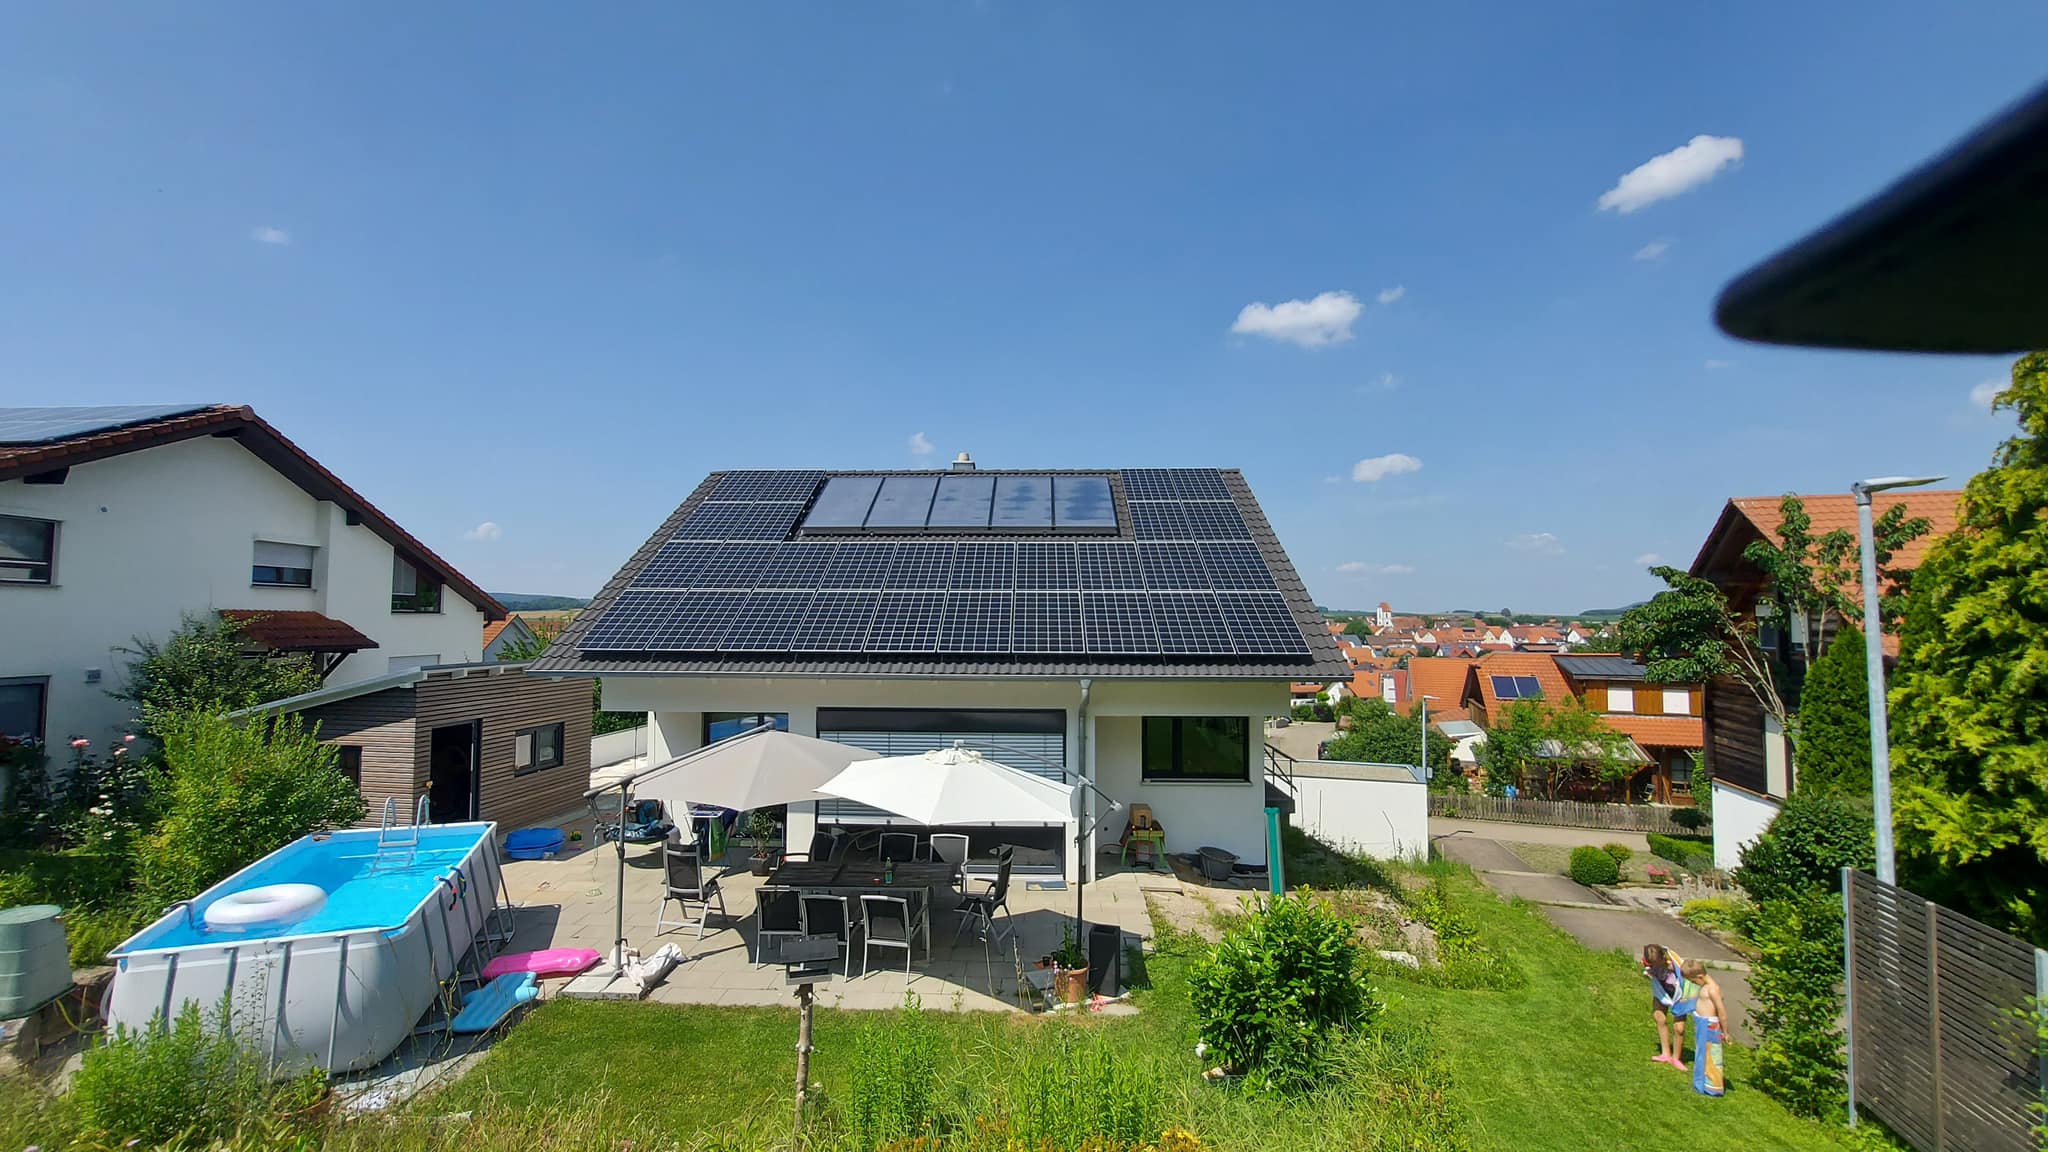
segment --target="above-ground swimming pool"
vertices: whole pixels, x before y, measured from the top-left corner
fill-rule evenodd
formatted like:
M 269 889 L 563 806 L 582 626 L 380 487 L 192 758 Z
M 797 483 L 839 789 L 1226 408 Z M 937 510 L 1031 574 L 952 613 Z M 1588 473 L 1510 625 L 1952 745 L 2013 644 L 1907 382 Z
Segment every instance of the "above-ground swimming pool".
M 135 1030 L 178 1014 L 191 1002 L 216 1021 L 225 1002 L 233 1026 L 284 1071 L 316 1067 L 336 1072 L 376 1065 L 406 1038 L 434 1000 L 437 988 L 468 960 L 480 970 L 484 947 L 497 930 L 501 882 L 491 823 L 420 826 L 415 847 L 412 828 L 358 829 L 301 838 L 170 911 L 109 954 L 117 969 L 107 999 L 108 1023 Z

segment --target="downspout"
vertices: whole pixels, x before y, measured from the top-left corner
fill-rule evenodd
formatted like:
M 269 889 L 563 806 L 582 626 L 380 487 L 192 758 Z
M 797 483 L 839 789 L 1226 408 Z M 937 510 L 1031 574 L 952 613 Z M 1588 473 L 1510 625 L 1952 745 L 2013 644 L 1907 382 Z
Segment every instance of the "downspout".
M 1083 913 L 1085 887 L 1092 861 L 1088 841 L 1093 829 L 1094 792 L 1085 787 L 1079 790 L 1085 795 L 1077 815 L 1076 849 L 1077 855 L 1076 909 L 1075 914 L 1077 938 L 1085 940 L 1087 929 Z M 1078 775 L 1092 782 L 1088 769 L 1089 706 L 1092 682 L 1088 677 L 1079 680 L 1080 698 L 1078 715 L 1077 762 Z

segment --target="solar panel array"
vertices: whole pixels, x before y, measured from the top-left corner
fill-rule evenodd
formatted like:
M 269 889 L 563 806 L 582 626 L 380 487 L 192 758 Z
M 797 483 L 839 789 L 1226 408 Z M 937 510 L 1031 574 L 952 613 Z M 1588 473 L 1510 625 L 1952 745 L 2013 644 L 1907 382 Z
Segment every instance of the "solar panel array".
M 1503 700 L 1526 699 L 1536 699 L 1542 697 L 1542 689 L 1538 677 L 1517 675 L 1496 675 L 1490 676 L 1496 697 Z
M 50 443 L 78 436 L 125 427 L 197 411 L 208 406 L 203 404 L 142 405 L 0 408 L 0 444 L 15 445 Z
M 965 513 L 928 498 L 932 484 L 889 486 L 897 477 L 865 477 L 850 502 L 831 475 L 820 471 L 724 473 L 583 637 L 583 651 L 745 654 L 785 653 L 1126 658 L 1306 657 L 1308 646 L 1221 474 L 1211 469 L 1129 470 L 1120 475 L 1132 539 L 1053 539 L 1057 527 L 1012 538 L 991 537 L 974 521 L 946 539 L 939 526 L 947 518 L 975 521 L 982 507 L 971 500 Z M 885 538 L 874 532 L 897 519 L 925 523 L 921 536 Z M 822 520 L 850 521 L 860 538 L 818 536 Z M 1094 509 L 1090 517 L 1116 523 L 1116 508 Z M 998 497 L 987 514 L 999 527 L 1003 511 Z

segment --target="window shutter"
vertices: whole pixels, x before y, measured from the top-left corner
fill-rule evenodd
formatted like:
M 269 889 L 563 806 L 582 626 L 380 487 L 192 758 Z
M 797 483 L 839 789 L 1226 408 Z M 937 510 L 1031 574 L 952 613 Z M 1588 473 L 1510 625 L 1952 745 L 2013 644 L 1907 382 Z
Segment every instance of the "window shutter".
M 308 546 L 259 540 L 254 543 L 253 562 L 254 566 L 296 569 L 311 569 L 314 565 L 315 548 Z
M 1663 697 L 1661 689 L 1650 685 L 1643 685 L 1635 694 L 1635 705 L 1638 715 L 1658 716 L 1663 714 Z
M 1605 712 L 1607 708 L 1607 689 L 1605 683 L 1596 683 L 1585 686 L 1583 697 L 1584 706 L 1590 711 L 1597 712 Z

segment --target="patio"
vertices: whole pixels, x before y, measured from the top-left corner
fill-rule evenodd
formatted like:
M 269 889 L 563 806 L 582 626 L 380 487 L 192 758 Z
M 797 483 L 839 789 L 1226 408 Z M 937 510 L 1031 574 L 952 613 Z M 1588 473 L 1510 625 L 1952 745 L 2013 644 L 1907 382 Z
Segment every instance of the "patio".
M 1015 874 L 1009 888 L 1010 932 L 986 950 L 972 929 L 960 935 L 959 892 L 934 893 L 929 962 L 918 948 L 907 977 L 899 954 L 876 950 L 873 970 L 863 973 L 856 936 L 852 978 L 836 966 L 832 981 L 817 987 L 817 1003 L 831 1008 L 882 1009 L 900 1006 L 906 993 L 917 995 L 926 1007 L 950 1010 L 1017 1010 L 1014 943 L 1027 968 L 1059 946 L 1075 905 L 1072 887 L 1042 888 L 1040 878 Z M 765 879 L 753 876 L 745 866 L 743 850 L 735 847 L 721 880 L 728 917 L 713 912 L 702 941 L 693 928 L 670 927 L 657 936 L 655 922 L 663 884 L 661 846 L 628 845 L 624 912 L 626 939 L 644 955 L 669 942 L 681 946 L 685 959 L 646 999 L 675 1004 L 784 1005 L 794 1001 L 780 965 L 753 964 L 755 897 Z M 570 826 L 586 833 L 569 853 L 550 860 L 505 862 L 504 873 L 509 898 L 520 906 L 510 952 L 574 946 L 608 953 L 613 943 L 617 863 L 612 844 L 592 840 L 587 822 Z M 1115 855 L 1103 856 L 1103 875 L 1086 886 L 1085 914 L 1092 924 L 1116 924 L 1129 944 L 1145 945 L 1152 935 L 1145 893 L 1181 895 L 1188 886 L 1168 871 L 1117 870 Z M 566 980 L 544 982 L 545 996 L 559 995 Z M 673 902 L 668 909 L 671 925 L 679 913 Z

